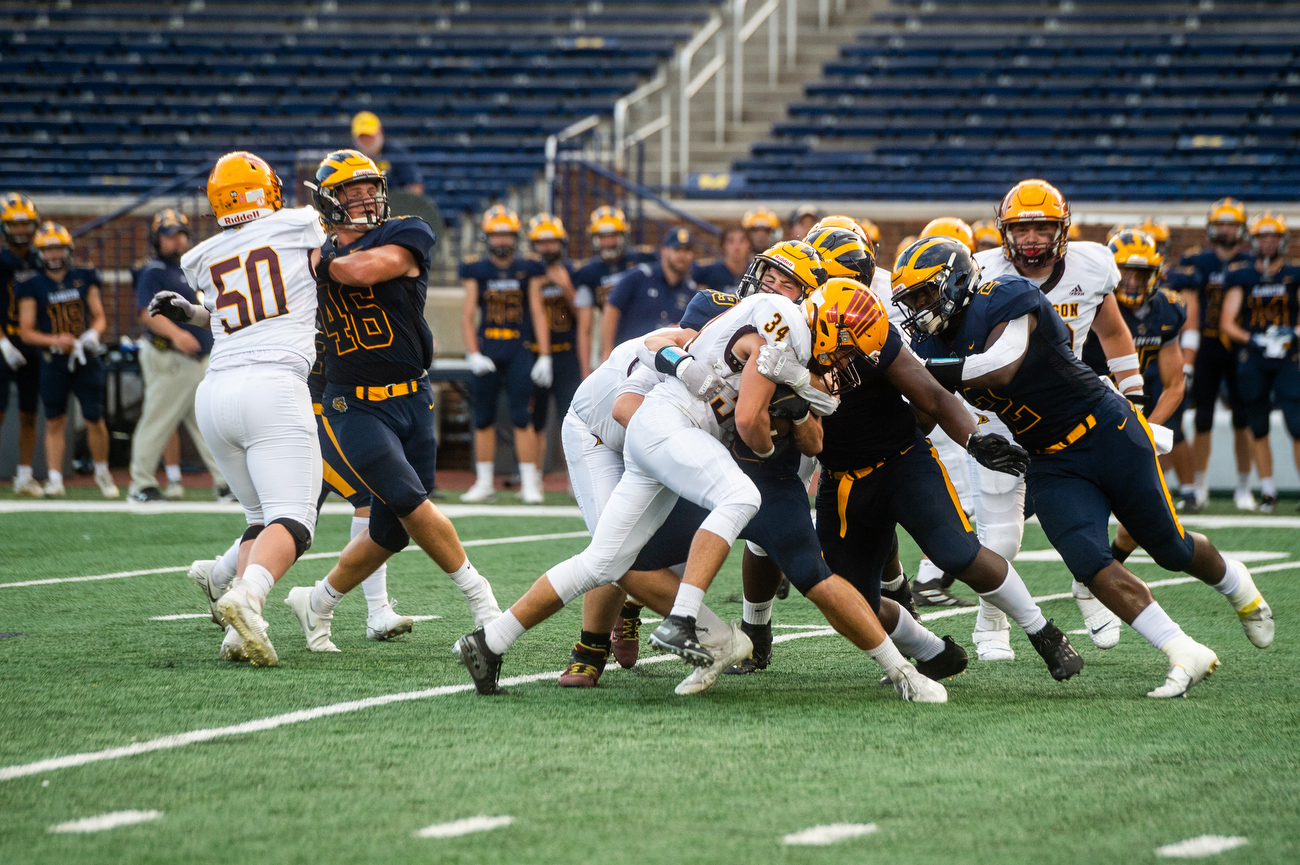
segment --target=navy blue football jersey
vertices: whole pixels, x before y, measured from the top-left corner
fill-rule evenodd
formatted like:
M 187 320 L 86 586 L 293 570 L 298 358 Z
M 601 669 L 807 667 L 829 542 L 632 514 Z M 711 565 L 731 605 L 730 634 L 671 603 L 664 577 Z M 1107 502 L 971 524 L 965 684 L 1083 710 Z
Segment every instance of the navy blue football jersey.
M 0 244 L 0 327 L 3 333 L 12 339 L 18 337 L 18 319 L 17 296 L 15 289 L 16 280 L 21 273 L 25 280 L 29 275 L 28 271 L 35 270 L 34 265 L 29 256 L 27 260 L 22 259 L 6 246 Z
M 717 291 L 703 290 L 698 292 L 691 300 L 682 316 L 679 326 L 686 329 L 700 330 L 713 318 L 722 314 L 739 302 L 739 298 L 735 295 Z
M 572 274 L 572 281 L 576 295 L 576 306 L 580 308 L 593 307 L 603 309 L 610 292 L 623 275 L 640 263 L 652 263 L 657 261 L 657 256 L 652 249 L 629 250 L 622 258 L 611 263 L 597 256 L 588 261 Z
M 550 334 L 550 349 L 553 354 L 576 352 L 576 322 L 574 309 L 564 295 L 563 289 L 548 277 L 541 287 L 541 291 Z M 562 263 L 572 282 L 574 270 L 570 262 Z M 542 276 L 546 274 L 546 268 L 544 262 L 538 262 Z M 536 351 L 535 343 L 530 339 L 529 344 Z
M 37 303 L 36 327 L 40 332 L 48 334 L 70 334 L 77 338 L 88 329 L 90 317 L 86 302 L 91 288 L 99 289 L 102 285 L 95 269 L 70 268 L 59 282 L 55 282 L 44 272 L 35 272 L 28 278 L 15 286 L 15 292 L 19 298 L 34 298 Z
M 318 333 L 324 334 L 324 375 L 330 384 L 380 386 L 423 377 L 433 362 L 433 336 L 424 317 L 430 263 L 435 237 L 429 225 L 417 216 L 392 217 L 347 246 L 339 247 L 339 256 L 388 245 L 398 245 L 410 251 L 420 272 L 414 277 L 401 276 L 369 287 L 347 286 L 332 282 L 318 285 Z
M 1212 247 L 1198 247 L 1190 250 L 1183 255 L 1176 266 L 1170 270 L 1165 279 L 1165 287 L 1175 291 L 1196 291 L 1199 301 L 1199 328 L 1203 337 L 1219 339 L 1219 324 L 1222 307 L 1224 279 L 1229 266 L 1238 262 L 1249 262 L 1249 254 L 1240 252 L 1226 262 L 1220 259 Z
M 914 347 L 923 358 L 964 357 L 982 353 L 994 327 L 1034 312 L 1038 322 L 1029 339 L 1026 355 L 1011 382 L 1001 389 L 963 388 L 963 396 L 975 409 L 995 413 L 1008 426 L 1018 443 L 1029 449 L 1046 448 L 1062 440 L 1110 393 L 1119 401 L 1121 397 L 1101 382 L 1095 373 L 1073 354 L 1071 333 L 1037 284 L 1019 275 L 1004 275 L 981 285 L 955 325 L 947 334 L 917 341 Z
M 481 314 L 477 332 L 480 353 L 491 354 L 512 350 L 533 342 L 533 324 L 527 297 L 530 277 L 544 273 L 545 269 L 540 260 L 530 257 L 517 256 L 504 266 L 498 267 L 490 257 L 472 256 L 463 260 L 459 268 L 460 279 L 473 279 L 477 286 L 479 307 Z
M 1243 299 L 1236 323 L 1250 333 L 1264 333 L 1271 327 L 1294 328 L 1297 323 L 1298 300 L 1297 291 L 1300 287 L 1300 262 L 1292 261 L 1283 265 L 1273 276 L 1265 278 L 1253 262 L 1237 262 L 1230 265 L 1224 279 L 1224 291 L 1237 287 L 1243 290 Z
M 834 413 L 823 419 L 824 439 L 819 461 L 830 471 L 850 471 L 871 466 L 915 444 L 920 434 L 913 412 L 901 394 L 886 378 L 885 373 L 895 361 L 903 347 L 902 336 L 894 325 L 890 325 L 887 339 L 875 363 L 858 356 L 851 364 L 861 381 L 859 385 L 841 396 L 840 406 Z
M 1139 373 L 1145 376 L 1155 366 L 1161 348 L 1177 341 L 1187 316 L 1185 304 L 1178 295 L 1168 289 L 1160 289 L 1141 307 L 1135 311 L 1119 303 L 1121 315 L 1131 334 L 1139 357 Z M 1106 357 L 1095 332 L 1090 332 L 1083 351 L 1083 360 L 1096 374 L 1104 376 L 1110 374 Z

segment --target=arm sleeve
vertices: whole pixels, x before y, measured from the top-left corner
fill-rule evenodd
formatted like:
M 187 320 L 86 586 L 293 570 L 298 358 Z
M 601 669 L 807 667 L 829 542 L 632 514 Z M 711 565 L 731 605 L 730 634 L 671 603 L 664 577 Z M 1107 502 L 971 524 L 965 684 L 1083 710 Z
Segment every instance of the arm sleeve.
M 1012 320 L 991 347 L 979 353 L 970 355 L 965 362 L 962 374 L 963 381 L 970 381 L 983 375 L 1004 368 L 1024 355 L 1027 349 L 1029 334 L 1027 315 Z
M 639 364 L 632 374 L 628 377 L 618 391 L 618 395 L 630 393 L 645 395 L 661 382 L 665 381 L 667 377 L 648 367 L 643 364 Z

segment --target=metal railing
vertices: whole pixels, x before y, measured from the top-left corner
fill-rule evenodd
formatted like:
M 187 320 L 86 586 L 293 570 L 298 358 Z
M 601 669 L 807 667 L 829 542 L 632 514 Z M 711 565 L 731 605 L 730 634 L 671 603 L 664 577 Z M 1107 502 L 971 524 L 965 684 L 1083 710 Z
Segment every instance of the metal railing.
M 733 93 L 732 116 L 734 122 L 739 123 L 743 120 L 744 89 L 744 45 L 757 31 L 766 22 L 768 33 L 768 52 L 769 84 L 774 86 L 777 82 L 779 57 L 778 28 L 779 17 L 775 15 L 780 5 L 780 0 L 767 0 L 749 20 L 745 21 L 746 0 L 733 0 L 732 24 L 733 38 Z
M 724 135 L 724 83 L 722 78 L 726 62 L 725 37 L 721 32 L 723 25 L 721 16 L 714 14 L 705 26 L 682 50 L 678 57 L 679 71 L 679 109 L 678 150 L 680 175 L 683 181 L 689 172 L 690 156 L 690 101 L 713 76 L 719 76 L 715 86 L 715 138 L 720 144 Z M 713 58 L 692 78 L 691 71 L 694 56 L 710 38 L 715 38 Z

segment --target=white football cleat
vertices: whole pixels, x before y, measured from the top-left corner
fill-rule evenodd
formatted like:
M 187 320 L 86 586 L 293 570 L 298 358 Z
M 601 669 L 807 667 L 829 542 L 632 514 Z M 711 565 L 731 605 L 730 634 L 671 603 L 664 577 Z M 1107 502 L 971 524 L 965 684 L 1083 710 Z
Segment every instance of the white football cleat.
M 502 614 L 490 584 L 480 573 L 480 583 L 475 587 L 463 593 L 471 611 L 476 629 L 484 627 Z
M 1170 641 L 1163 650 L 1169 656 L 1171 665 L 1167 672 L 1165 682 L 1162 686 L 1148 693 L 1147 696 L 1153 698 L 1171 698 L 1184 696 L 1191 687 L 1209 677 L 1220 665 L 1220 661 L 1212 650 L 1184 634 Z
M 413 618 L 396 614 L 393 608 L 393 602 L 389 602 L 379 611 L 368 616 L 367 621 L 367 639 L 374 641 L 385 641 L 397 636 L 411 632 L 414 624 Z
M 947 692 L 943 685 L 921 674 L 911 663 L 906 663 L 891 680 L 896 691 L 903 701 L 941 704 L 947 702 Z
M 536 483 L 526 483 L 521 481 L 520 498 L 524 504 L 543 504 L 545 500 L 543 490 L 540 481 Z
M 1117 645 L 1120 635 L 1122 620 L 1094 597 L 1082 598 L 1076 595 L 1075 599 L 1083 617 L 1084 623 L 1092 642 L 1098 649 L 1107 650 Z
M 751 656 L 753 651 L 753 645 L 750 638 L 741 628 L 739 620 L 732 620 L 730 631 L 730 637 L 727 643 L 718 647 L 705 644 L 714 656 L 714 663 L 708 666 L 694 669 L 691 674 L 676 686 L 675 693 L 679 695 L 687 695 L 701 693 L 712 687 L 725 670 Z
M 1270 607 L 1256 587 L 1250 573 L 1244 564 L 1238 561 L 1225 559 L 1228 568 L 1236 570 L 1240 580 L 1239 587 L 1228 599 L 1236 611 L 1245 632 L 1251 643 L 1258 648 L 1266 648 L 1273 642 L 1275 629 L 1273 614 Z
M 254 666 L 278 667 L 278 654 L 269 639 L 268 625 L 250 597 L 242 579 L 236 579 L 218 602 L 218 611 L 224 623 L 234 626 L 244 641 L 244 654 Z
M 102 495 L 106 499 L 115 499 L 119 497 L 120 492 L 109 472 L 105 471 L 96 471 L 94 475 L 94 479 L 100 490 Z
M 1255 511 L 1257 508 L 1257 503 L 1253 494 L 1250 490 L 1242 490 L 1236 492 L 1234 496 L 1234 504 L 1237 509 L 1243 511 Z
M 20 484 L 15 479 L 14 488 L 14 494 L 18 497 L 42 498 L 45 494 L 40 483 L 30 478 Z
M 220 656 L 221 660 L 236 662 L 248 660 L 244 652 L 244 646 L 243 639 L 233 627 L 225 625 L 225 637 L 221 645 Z
M 219 626 L 223 626 L 222 618 L 217 609 L 217 603 L 227 590 L 219 590 L 212 585 L 211 578 L 213 570 L 217 564 L 217 560 L 195 560 L 189 570 L 188 575 L 195 585 L 204 593 L 209 605 L 212 621 Z
M 979 660 L 984 661 L 1007 661 L 1015 659 L 1015 653 L 1010 644 L 1010 626 L 1004 628 L 989 630 L 977 630 L 973 632 L 972 639 L 976 647 Z
M 311 601 L 312 588 L 304 587 L 296 587 L 291 589 L 284 603 L 290 607 L 298 618 L 306 636 L 307 648 L 314 652 L 336 652 L 340 651 L 331 640 L 331 631 L 332 611 L 326 615 L 321 615 L 312 608 Z
M 64 486 L 61 481 L 57 483 L 47 480 L 42 489 L 42 493 L 44 497 L 64 497 L 66 493 Z
M 169 483 L 164 492 L 164 497 L 169 501 L 176 501 L 184 498 L 185 488 L 181 482 Z
M 483 484 L 476 482 L 473 486 L 461 496 L 461 502 L 466 503 L 481 503 L 495 501 L 496 497 L 496 491 L 494 486 L 491 482 Z

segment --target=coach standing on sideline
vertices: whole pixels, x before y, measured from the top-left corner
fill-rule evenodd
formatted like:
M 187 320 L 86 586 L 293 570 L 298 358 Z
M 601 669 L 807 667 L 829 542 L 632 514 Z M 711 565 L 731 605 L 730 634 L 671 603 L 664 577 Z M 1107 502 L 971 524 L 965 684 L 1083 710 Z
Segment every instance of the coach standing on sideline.
M 613 347 L 625 341 L 648 333 L 659 328 L 676 325 L 698 288 L 691 274 L 695 253 L 694 240 L 686 228 L 675 228 L 670 230 L 661 247 L 659 264 L 642 264 L 628 271 L 612 290 L 605 305 L 602 323 L 601 358 L 607 359 Z
M 187 283 L 179 261 L 190 246 L 188 218 L 170 208 L 159 211 L 151 220 L 150 239 L 157 256 L 142 269 L 137 279 L 137 304 L 141 321 L 147 329 L 139 354 L 145 390 L 141 415 L 133 435 L 129 498 L 138 501 L 155 501 L 164 498 L 157 485 L 156 470 L 167 441 L 183 420 L 204 462 L 209 467 L 218 499 L 227 486 L 198 428 L 194 408 L 195 393 L 206 372 L 213 339 L 210 329 L 174 322 L 162 315 L 150 316 L 147 309 L 153 297 L 160 291 L 174 291 L 192 303 L 199 303 L 196 293 Z M 169 486 L 180 483 L 179 465 L 167 468 Z

